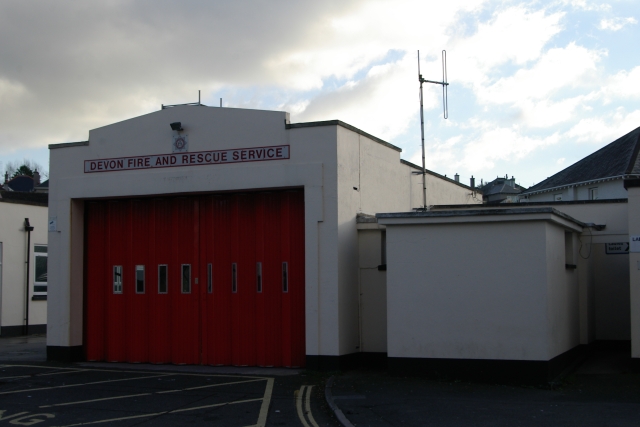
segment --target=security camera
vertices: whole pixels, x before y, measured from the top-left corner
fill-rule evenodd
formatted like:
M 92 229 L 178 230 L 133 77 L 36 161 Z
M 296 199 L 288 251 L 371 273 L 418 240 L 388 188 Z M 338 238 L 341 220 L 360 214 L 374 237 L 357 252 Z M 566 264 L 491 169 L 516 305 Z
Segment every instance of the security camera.
M 182 131 L 183 129 L 181 125 L 181 122 L 174 122 L 169 124 L 172 130 L 177 131 Z

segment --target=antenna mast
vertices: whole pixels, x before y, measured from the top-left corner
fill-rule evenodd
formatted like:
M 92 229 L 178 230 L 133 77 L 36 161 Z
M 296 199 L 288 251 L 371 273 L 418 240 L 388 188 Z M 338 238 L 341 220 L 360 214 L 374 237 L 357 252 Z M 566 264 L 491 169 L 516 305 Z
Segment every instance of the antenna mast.
M 426 178 L 425 155 L 424 130 L 423 99 L 423 83 L 430 83 L 442 85 L 443 95 L 443 113 L 444 119 L 448 119 L 448 88 L 446 64 L 446 50 L 442 50 L 442 65 L 443 77 L 441 82 L 428 80 L 423 78 L 420 72 L 420 64 L 419 49 L 418 52 L 418 71 L 420 87 L 419 97 L 420 99 L 420 109 L 421 131 L 422 163 L 422 179 L 423 205 L 422 209 L 427 210 L 426 191 Z

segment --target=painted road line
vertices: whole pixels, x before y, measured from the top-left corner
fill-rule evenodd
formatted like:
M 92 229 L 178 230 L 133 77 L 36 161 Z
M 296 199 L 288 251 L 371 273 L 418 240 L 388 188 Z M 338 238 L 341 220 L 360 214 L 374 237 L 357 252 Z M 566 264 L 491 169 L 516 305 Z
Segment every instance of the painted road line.
M 56 404 L 39 406 L 39 408 L 45 408 L 62 406 L 66 406 L 80 404 L 91 403 L 101 401 L 114 400 L 134 397 L 147 396 L 155 393 L 141 393 L 137 394 L 118 396 L 87 400 L 62 403 Z
M 314 418 L 312 414 L 311 407 L 310 408 L 311 395 L 311 391 L 314 386 L 312 385 L 313 386 L 308 386 L 307 391 L 306 401 L 305 410 L 306 408 L 306 413 L 309 418 L 310 423 L 315 427 L 319 427 Z
M 99 381 L 87 383 L 65 385 L 59 386 L 46 387 L 26 389 L 11 391 L 4 392 L 0 392 L 0 395 L 18 393 L 25 392 L 29 392 L 62 388 L 76 387 L 90 385 L 109 383 L 116 382 L 135 380 L 162 377 L 170 376 L 176 374 L 162 374 L 164 375 L 159 375 L 139 377 L 120 379 Z
M 304 427 L 319 427 L 311 413 L 310 406 L 310 398 L 312 386 L 303 385 L 300 390 L 295 390 L 294 395 L 296 402 L 296 407 L 298 415 Z M 303 403 L 305 403 L 305 392 L 306 394 L 306 404 L 305 406 L 306 412 L 303 408 Z
M 239 384 L 253 382 L 268 380 L 266 379 L 251 379 L 249 380 L 232 382 L 216 384 L 212 384 L 181 389 L 171 390 L 156 392 L 154 393 L 159 394 L 172 393 L 186 391 L 208 388 L 220 386 Z
M 181 375 L 188 376 L 207 377 L 230 378 L 247 378 L 267 380 L 270 377 L 263 377 L 243 375 L 203 374 L 175 371 L 152 371 L 148 370 L 145 372 L 172 375 Z M 86 371 L 97 372 L 137 373 L 144 372 L 146 371 L 143 369 L 118 370 L 114 369 L 92 368 L 82 368 Z M 36 365 L 27 365 L 13 364 L 11 365 L 4 365 L 4 367 L 23 367 L 50 369 L 56 369 L 72 371 L 78 371 L 78 368 L 72 368 L 52 367 Z M 87 364 L 79 364 L 82 366 L 87 366 Z M 0 367 L 3 367 L 1 364 Z
M 93 403 L 93 402 L 113 400 L 145 396 L 149 396 L 153 395 L 186 391 L 197 389 L 207 388 L 221 386 L 238 384 L 251 382 L 264 381 L 262 380 L 258 380 L 252 379 L 252 380 L 233 382 L 217 384 L 181 389 L 164 391 L 143 393 L 102 398 L 96 399 L 77 401 L 56 404 L 39 406 L 39 408 L 44 408 L 60 406 L 66 406 L 78 404 Z
M 28 378 L 46 376 L 64 374 L 66 374 L 74 372 L 83 372 L 88 370 L 82 369 L 80 370 L 68 371 L 64 371 L 49 373 L 45 373 L 29 375 L 16 376 L 6 377 L 0 377 L 0 380 L 15 379 L 24 378 Z
M 269 406 L 270 404 L 272 395 L 274 380 L 273 378 L 267 378 L 267 384 L 265 389 L 265 393 L 262 399 L 263 401 L 260 411 L 257 423 L 252 426 L 247 427 L 265 427 L 267 419 Z
M 63 426 L 55 426 L 58 427 L 73 427 L 78 426 L 104 423 L 127 420 L 141 418 L 158 416 L 191 411 L 236 404 L 247 403 L 263 400 L 263 398 L 255 398 L 257 399 L 252 399 L 213 404 L 189 408 L 179 409 L 174 410 L 155 413 L 146 414 L 123 417 L 94 421 L 81 423 L 71 424 Z

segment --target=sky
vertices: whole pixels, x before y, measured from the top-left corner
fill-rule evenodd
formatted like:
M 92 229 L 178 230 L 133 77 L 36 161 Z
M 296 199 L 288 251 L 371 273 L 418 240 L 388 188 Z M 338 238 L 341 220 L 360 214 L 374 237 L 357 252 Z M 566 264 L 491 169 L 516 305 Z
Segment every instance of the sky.
M 258 0 L 219 1 L 117 0 L 86 1 L 0 0 L 0 170 L 8 163 L 30 159 L 48 168 L 48 144 L 88 140 L 88 130 L 158 110 L 162 104 L 196 103 L 199 89 L 205 105 L 230 107 L 289 111 L 292 123 L 339 119 L 402 148 L 402 158 L 421 165 L 418 65 L 418 49 L 422 76 L 429 80 L 442 81 L 441 50 L 447 50 L 449 119 L 443 119 L 441 85 L 424 85 L 426 168 L 451 177 L 457 173 L 465 184 L 472 175 L 478 182 L 509 175 L 526 188 L 561 170 L 630 131 L 640 126 L 640 9 L 634 0 L 603 1 L 571 0 L 521 2 L 480 0 L 419 1 L 407 0 L 379 1 L 342 0 L 304 1 Z

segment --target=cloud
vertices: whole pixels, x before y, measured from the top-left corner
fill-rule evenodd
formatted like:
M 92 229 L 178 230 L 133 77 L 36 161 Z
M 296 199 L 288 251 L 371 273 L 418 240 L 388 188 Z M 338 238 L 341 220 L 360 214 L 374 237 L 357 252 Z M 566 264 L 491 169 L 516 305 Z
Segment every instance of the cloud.
M 637 24 L 638 21 L 635 18 L 631 17 L 624 18 L 620 17 L 608 19 L 602 19 L 599 24 L 598 28 L 602 30 L 619 31 L 625 26 L 629 24 Z
M 471 36 L 457 37 L 452 40 L 452 46 L 449 52 L 450 76 L 451 81 L 455 80 L 473 86 L 478 92 L 485 85 L 498 78 L 496 67 L 510 63 L 521 65 L 536 60 L 542 55 L 544 46 L 563 29 L 560 22 L 565 13 L 560 12 L 548 14 L 543 10 L 533 11 L 524 6 L 517 6 L 502 10 L 496 11 L 490 20 L 479 24 L 476 33 Z
M 308 121 L 334 119 L 340 119 L 383 139 L 390 140 L 406 131 L 412 119 L 416 117 L 419 103 L 417 79 L 415 73 L 413 54 L 407 54 L 400 61 L 373 67 L 367 72 L 366 76 L 357 82 L 349 81 L 337 90 L 321 94 L 310 101 L 305 110 L 292 117 L 292 121 Z M 428 109 L 439 105 L 440 96 L 436 90 L 426 90 L 424 98 L 424 107 Z
M 628 113 L 621 107 L 614 112 L 601 117 L 590 117 L 581 120 L 564 134 L 563 137 L 572 139 L 578 142 L 584 143 L 597 144 L 602 146 L 611 142 L 625 134 L 640 126 L 640 109 L 632 111 Z
M 629 71 L 623 70 L 612 76 L 607 79 L 605 84 L 602 89 L 602 93 L 604 96 L 605 105 L 617 99 L 634 98 L 640 98 L 640 70 L 640 66 L 637 66 Z

